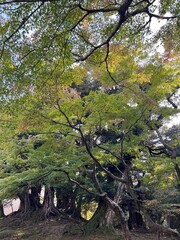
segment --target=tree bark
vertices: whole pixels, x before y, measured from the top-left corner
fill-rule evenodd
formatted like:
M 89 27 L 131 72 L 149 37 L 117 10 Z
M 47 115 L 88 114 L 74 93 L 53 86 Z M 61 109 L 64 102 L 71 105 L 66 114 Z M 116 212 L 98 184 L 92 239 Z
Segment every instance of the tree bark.
M 0 217 L 4 217 L 5 215 L 4 216 L 4 211 L 2 202 L 0 202 Z
M 54 200 L 54 189 L 55 188 L 51 187 L 46 186 L 45 189 L 45 193 L 43 205 L 43 209 L 44 217 L 47 218 L 52 215 L 56 216 L 60 215 L 60 214 L 59 210 L 55 207 Z
M 179 181 L 180 181 L 180 169 L 178 164 L 176 162 L 175 166 L 175 170 Z
M 25 192 L 19 195 L 20 202 L 20 206 L 19 211 L 20 211 L 24 214 L 29 214 L 32 210 L 30 202 L 29 194 L 28 191 Z
M 57 198 L 57 203 L 56 207 L 59 209 L 63 208 L 62 207 L 62 199 L 61 188 L 55 188 L 56 200 Z
M 107 225 L 106 222 L 105 218 L 107 211 L 107 205 L 103 200 L 101 197 L 99 200 L 98 206 L 94 214 L 90 220 L 84 225 L 84 231 L 87 235 L 95 232 L 101 228 L 102 228 L 107 231 L 109 230 Z
M 128 223 L 125 216 L 123 211 L 117 203 L 109 198 L 107 194 L 108 193 L 104 193 L 102 197 L 103 199 L 106 203 L 109 208 L 114 211 L 116 215 L 120 220 L 121 228 L 122 228 L 123 238 L 125 240 L 131 240 L 131 237 L 128 225 Z
M 40 208 L 42 208 L 42 204 L 40 202 L 40 195 L 41 187 L 32 187 L 31 189 L 19 195 L 20 202 L 20 206 L 19 211 L 20 211 L 25 214 L 38 210 Z
M 78 198 L 77 199 L 77 195 L 74 203 L 73 218 L 81 220 L 84 220 L 81 214 L 82 201 L 82 197 L 80 194 Z
M 57 200 L 57 208 L 62 210 L 65 213 L 69 214 L 71 212 L 72 208 L 71 199 L 72 199 L 73 191 L 72 186 L 68 184 L 64 185 L 62 188 L 58 188 L 54 189 L 56 190 L 55 192 Z
M 40 198 L 41 186 L 37 186 L 39 187 L 32 187 L 31 189 L 31 193 L 29 195 L 30 200 L 30 204 L 32 208 L 33 211 L 35 211 L 39 209 L 40 208 L 42 208 L 42 204 L 40 202 Z
M 118 204 L 120 203 L 122 196 L 123 191 L 125 187 L 125 184 L 120 182 L 118 182 L 118 185 L 116 193 L 114 198 L 114 202 Z M 115 213 L 111 208 L 108 208 L 108 210 L 106 214 L 106 222 L 107 226 L 113 226 L 113 224 Z
M 180 233 L 175 229 L 169 228 L 171 227 L 166 227 L 157 223 L 153 222 L 153 221 L 148 214 L 145 209 L 142 209 L 142 213 L 144 216 L 147 227 L 148 225 L 154 232 L 155 230 L 158 234 L 156 235 L 161 235 L 161 233 L 170 234 L 172 234 L 178 238 L 176 239 L 180 239 Z

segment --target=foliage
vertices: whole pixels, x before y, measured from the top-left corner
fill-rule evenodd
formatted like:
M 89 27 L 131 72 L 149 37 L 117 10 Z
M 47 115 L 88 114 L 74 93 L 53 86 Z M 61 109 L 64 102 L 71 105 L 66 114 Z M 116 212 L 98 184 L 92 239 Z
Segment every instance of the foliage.
M 164 131 L 164 124 L 171 117 L 179 113 L 178 102 L 173 99 L 179 95 L 180 80 L 179 76 L 178 33 L 178 13 L 179 5 L 178 1 L 65 1 L 46 1 L 40 2 L 34 1 L 16 1 L 0 3 L 3 13 L 0 30 L 2 43 L 1 47 L 1 86 L 0 99 L 2 107 L 0 111 L 1 120 L 0 131 L 0 146 L 1 150 L 0 165 L 0 201 L 16 197 L 26 193 L 38 185 L 61 190 L 62 197 L 67 190 L 72 206 L 77 209 L 79 203 L 83 209 L 92 204 L 96 205 L 101 196 L 115 199 L 119 183 L 126 186 L 123 189 L 125 195 L 137 206 L 138 191 L 148 189 L 151 193 L 151 199 L 158 188 L 165 190 L 179 187 L 179 149 L 178 132 Z M 150 32 L 150 26 L 152 19 L 166 20 L 166 24 L 156 33 Z M 164 45 L 164 52 L 163 56 L 153 49 L 158 40 Z M 168 34 L 171 25 L 171 34 L 175 33 L 175 37 L 170 40 Z M 169 142 L 166 138 L 171 138 Z

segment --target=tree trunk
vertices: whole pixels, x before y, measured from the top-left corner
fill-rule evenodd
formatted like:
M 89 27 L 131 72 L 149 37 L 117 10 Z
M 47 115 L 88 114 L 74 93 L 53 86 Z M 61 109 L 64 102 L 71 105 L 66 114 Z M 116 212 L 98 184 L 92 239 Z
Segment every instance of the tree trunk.
M 73 189 L 71 189 L 71 191 L 69 193 L 68 206 L 67 213 L 70 214 L 70 215 L 75 217 L 74 215 L 76 208 L 76 204 L 77 190 L 76 192 L 77 188 Z
M 167 226 L 164 226 L 154 222 L 150 217 L 146 210 L 142 208 L 142 214 L 143 214 L 146 225 L 152 229 L 150 230 L 152 230 L 158 233 L 157 236 L 159 235 L 160 237 L 161 233 L 169 234 L 172 234 L 178 238 L 176 239 L 180 239 L 180 233 L 175 229 L 173 229 Z
M 118 204 L 120 203 L 122 196 L 123 190 L 124 192 L 125 185 L 124 183 L 118 182 L 118 185 L 116 193 L 114 198 L 114 202 Z M 106 216 L 106 222 L 107 226 L 113 226 L 114 219 L 115 213 L 111 208 L 108 208 L 108 210 Z
M 81 212 L 82 195 L 78 194 L 78 190 L 77 186 L 76 188 L 72 187 L 72 185 L 68 184 L 61 188 L 56 188 L 56 192 L 57 204 L 57 208 L 60 209 L 66 214 L 70 215 L 74 218 L 78 219 L 82 219 Z
M 180 169 L 178 164 L 176 162 L 175 166 L 175 170 L 177 175 L 178 180 L 180 181 Z
M 55 192 L 57 201 L 56 207 L 59 209 L 63 208 L 62 207 L 62 197 L 61 188 L 55 188 Z
M 3 205 L 0 201 L 0 218 L 5 216 L 4 213 Z
M 30 200 L 30 204 L 33 210 L 34 211 L 39 210 L 37 209 L 42 208 L 42 204 L 40 202 L 40 198 L 41 186 L 37 186 L 39 187 L 32 187 L 31 190 L 31 194 L 29 196 Z
M 28 190 L 22 194 L 19 195 L 20 202 L 20 206 L 19 210 L 23 213 L 26 214 L 35 211 L 43 206 L 42 205 L 40 202 L 40 195 L 41 187 L 33 187 L 29 190 Z
M 43 205 L 43 209 L 44 217 L 47 218 L 52 215 L 56 216 L 60 215 L 60 214 L 59 210 L 55 207 L 54 200 L 54 189 L 55 188 L 51 187 L 46 186 L 45 189 L 45 193 Z
M 99 224 L 101 223 L 107 227 L 105 228 L 109 228 L 114 229 L 113 226 L 113 220 L 115 215 L 117 216 L 120 221 L 123 237 L 124 240 L 131 240 L 131 237 L 128 225 L 127 218 L 124 213 L 120 206 L 119 207 L 119 202 L 122 196 L 122 194 L 126 185 L 123 183 L 119 183 L 118 186 L 116 194 L 114 198 L 114 200 L 112 200 L 108 197 L 107 193 L 101 193 L 101 196 L 104 203 L 103 202 L 104 211 L 102 211 L 101 218 L 102 216 L 102 221 L 100 222 L 99 220 Z M 127 166 L 123 174 L 123 179 L 127 180 L 127 176 L 129 179 L 128 168 Z M 96 218 L 96 214 L 95 212 L 95 216 Z M 107 211 L 108 208 L 108 213 Z
M 118 204 L 114 201 L 110 199 L 107 195 L 107 193 L 104 193 L 102 197 L 105 202 L 110 209 L 114 211 L 116 215 L 120 220 L 121 228 L 122 228 L 123 238 L 125 240 L 131 240 L 131 237 L 127 221 L 123 211 L 122 210 Z
M 78 198 L 77 199 L 77 195 L 74 203 L 73 218 L 81 220 L 84 220 L 81 214 L 82 201 L 82 197 L 80 194 Z
M 129 205 L 129 218 L 128 223 L 130 231 L 131 229 L 145 226 L 141 213 L 137 211 L 135 206 L 134 205 L 133 203 L 130 207 Z
M 29 194 L 28 191 L 25 192 L 19 195 L 20 202 L 20 206 L 19 211 L 20 211 L 24 214 L 29 214 L 32 210 L 30 202 Z
M 71 211 L 71 200 L 73 192 L 72 186 L 67 184 L 65 185 L 61 188 L 56 188 L 56 192 L 57 204 L 57 208 L 62 210 L 65 213 L 69 214 Z
M 105 202 L 104 202 L 102 198 L 100 198 L 99 201 L 98 207 L 95 212 L 91 219 L 84 225 L 84 231 L 88 236 L 88 234 L 96 232 L 98 230 L 103 229 L 103 233 L 105 231 L 110 231 L 106 223 L 106 219 L 105 218 L 107 211 L 107 206 Z

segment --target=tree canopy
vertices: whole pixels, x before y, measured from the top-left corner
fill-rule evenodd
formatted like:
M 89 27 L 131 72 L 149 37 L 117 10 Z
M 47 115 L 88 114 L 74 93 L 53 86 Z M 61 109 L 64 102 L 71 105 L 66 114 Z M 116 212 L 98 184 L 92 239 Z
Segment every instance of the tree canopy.
M 146 41 L 150 35 L 153 43 L 160 41 L 169 50 L 168 45 L 173 45 L 172 51 L 178 47 L 178 21 L 179 1 L 173 1 L 107 1 L 23 1 L 3 1 L 0 3 L 1 7 L 1 44 L 2 74 L 6 76 L 6 84 L 11 85 L 16 80 L 22 82 L 22 78 L 28 84 L 32 82 L 36 82 L 40 76 L 47 79 L 52 76 L 64 71 L 73 63 L 87 60 L 90 56 L 99 63 L 105 62 L 108 69 L 108 57 L 113 45 L 118 44 L 132 48 L 137 47 L 140 41 Z M 152 24 L 153 19 L 166 20 L 166 24 L 153 36 L 150 34 L 157 23 Z

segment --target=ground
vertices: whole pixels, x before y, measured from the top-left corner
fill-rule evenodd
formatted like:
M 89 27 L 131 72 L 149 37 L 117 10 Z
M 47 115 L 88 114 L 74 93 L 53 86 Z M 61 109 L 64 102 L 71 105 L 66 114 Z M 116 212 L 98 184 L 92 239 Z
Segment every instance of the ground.
M 4 218 L 0 218 L 0 239 L 5 240 L 124 240 L 119 234 L 115 235 L 111 235 L 100 233 L 95 233 L 89 236 L 84 236 L 82 231 L 81 224 L 76 221 L 69 219 L 52 218 L 47 220 L 39 220 L 33 216 L 33 217 L 26 219 L 22 218 L 20 214 L 13 214 Z M 135 231 L 131 231 L 132 235 L 132 240 L 153 240 L 157 239 L 156 233 L 151 233 L 146 230 L 137 231 L 133 230 Z M 161 240 L 173 240 L 174 238 L 170 236 L 162 236 Z

